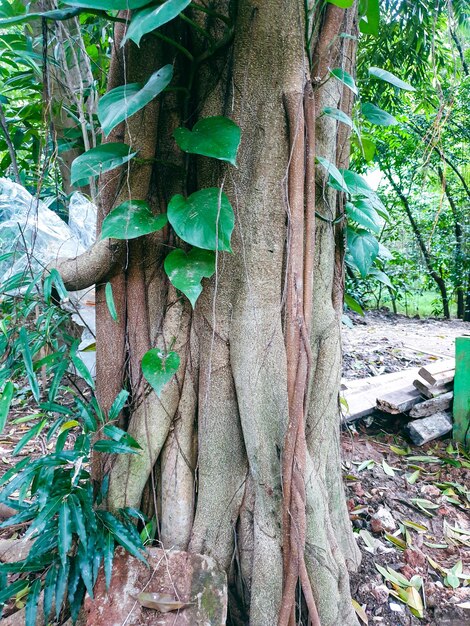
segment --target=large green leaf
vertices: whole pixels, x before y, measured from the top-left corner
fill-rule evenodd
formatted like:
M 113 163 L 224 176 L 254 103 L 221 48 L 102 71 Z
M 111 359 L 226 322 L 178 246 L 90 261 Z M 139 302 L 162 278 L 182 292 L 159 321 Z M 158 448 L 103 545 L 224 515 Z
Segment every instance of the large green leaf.
M 0 606 L 4 603 L 10 598 L 20 592 L 24 590 L 28 585 L 27 581 L 23 580 L 17 580 L 5 588 L 0 589 Z
M 353 122 L 351 118 L 344 112 L 339 109 L 332 107 L 325 107 L 321 110 L 323 114 L 336 120 L 344 123 L 353 129 L 355 127 Z
M 155 348 L 148 351 L 143 357 L 141 363 L 142 371 L 145 378 L 152 387 L 159 398 L 164 387 L 172 378 L 177 371 L 180 364 L 180 356 L 175 352 L 170 352 L 166 353 L 162 350 Z
M 358 142 L 361 148 L 364 157 L 367 162 L 371 162 L 375 156 L 376 150 L 376 145 L 374 141 L 365 136 L 361 136 Z
M 34 398 L 39 403 L 40 395 L 39 385 L 36 377 L 34 371 L 31 352 L 28 339 L 28 334 L 25 327 L 22 327 L 19 332 L 19 343 L 21 347 L 24 362 L 29 385 Z
M 347 169 L 340 169 L 341 174 L 342 174 L 347 185 L 350 193 L 353 197 L 358 196 L 362 198 L 367 198 L 369 202 L 377 212 L 381 216 L 387 221 L 389 218 L 389 214 L 375 191 L 371 189 L 364 178 L 358 174 Z
M 227 196 L 218 188 L 207 188 L 198 191 L 185 198 L 180 194 L 173 196 L 168 206 L 168 219 L 177 234 L 181 239 L 194 246 L 208 250 L 231 251 L 230 240 L 234 225 L 234 213 Z
M 55 588 L 57 577 L 58 570 L 54 562 L 49 569 L 46 575 L 44 585 L 44 614 L 47 622 L 51 612 L 52 608 L 53 601 L 55 593 Z
M 104 544 L 103 548 L 104 556 L 104 567 L 105 575 L 106 587 L 108 590 L 111 582 L 112 572 L 112 568 L 114 553 L 114 545 L 115 547 L 114 539 L 111 533 L 107 532 L 104 536 Z
M 79 500 L 75 494 L 70 494 L 68 501 L 70 512 L 70 516 L 73 523 L 73 527 L 79 538 L 82 543 L 85 544 L 87 543 L 87 533 L 85 521 L 81 505 Z
M 341 8 L 347 8 L 351 7 L 354 3 L 355 0 L 327 0 L 328 3 L 332 4 Z
M 344 84 L 357 96 L 359 92 L 353 77 L 345 70 L 341 68 L 336 68 L 331 70 L 330 69 L 330 74 L 339 80 Z
M 38 607 L 39 596 L 41 589 L 41 581 L 38 577 L 33 583 L 29 591 L 25 609 L 25 626 L 35 626 Z
M 103 221 L 102 227 L 101 238 L 128 239 L 132 239 L 160 230 L 166 225 L 168 220 L 166 215 L 162 214 L 155 216 L 146 202 L 141 200 L 130 200 L 121 204 L 110 212 Z
M 396 118 L 387 112 L 381 109 L 375 105 L 369 102 L 368 103 L 363 104 L 361 108 L 362 114 L 366 120 L 374 124 L 384 126 L 389 126 L 399 124 Z
M 132 10 L 141 8 L 148 4 L 153 0 L 66 0 L 66 5 L 77 7 L 108 11 L 113 10 Z
M 180 249 L 173 250 L 165 259 L 164 264 L 165 271 L 173 285 L 187 296 L 190 301 L 193 308 L 202 290 L 201 282 L 202 278 L 210 278 L 215 271 L 215 253 L 211 251 L 194 248 L 187 253 Z
M 70 513 L 69 506 L 67 500 L 64 500 L 60 506 L 59 513 L 58 538 L 59 538 L 58 542 L 59 554 L 62 564 L 66 562 L 67 558 L 72 542 L 72 537 Z
M 0 435 L 5 427 L 7 417 L 9 412 L 10 405 L 14 395 L 15 388 L 12 382 L 8 381 L 5 386 L 0 398 Z
M 416 89 L 406 82 L 402 80 L 389 71 L 380 68 L 374 67 L 370 67 L 368 71 L 370 75 L 387 82 L 393 85 L 398 88 L 405 90 L 414 92 Z
M 361 275 L 364 279 L 366 277 L 379 251 L 379 247 L 377 239 L 367 231 L 361 229 L 355 230 L 348 228 L 347 231 L 347 235 L 348 251 Z
M 347 185 L 342 174 L 338 169 L 335 164 L 332 163 L 327 159 L 318 155 L 315 160 L 322 165 L 326 170 L 329 176 L 336 184 L 332 185 L 334 188 L 347 193 L 349 190 Z
M 370 34 L 376 36 L 379 34 L 380 10 L 380 0 L 361 0 L 359 8 L 359 13 L 362 17 L 359 24 L 361 33 Z
M 377 233 L 379 233 L 385 221 L 379 215 L 373 206 L 366 200 L 355 199 L 354 203 L 348 202 L 345 207 L 348 217 L 367 229 Z
M 241 136 L 240 127 L 227 117 L 219 116 L 215 116 L 202 119 L 196 123 L 191 131 L 185 128 L 179 128 L 174 131 L 174 136 L 178 145 L 183 151 L 206 156 L 229 162 L 236 166 L 236 158 Z
M 97 515 L 101 520 L 102 522 L 111 533 L 116 541 L 134 556 L 145 563 L 147 562 L 142 553 L 144 547 L 139 538 L 139 543 L 136 542 L 134 536 L 124 525 L 109 512 L 98 510 Z
M 133 16 L 121 45 L 124 45 L 126 41 L 130 39 L 139 45 L 142 37 L 146 34 L 158 28 L 164 24 L 172 20 L 180 14 L 191 2 L 191 0 L 167 0 L 156 7 L 154 6 L 144 9 L 138 12 Z
M 98 118 L 106 136 L 120 123 L 133 115 L 145 106 L 167 87 L 171 80 L 173 75 L 173 67 L 169 63 L 157 71 L 153 74 L 144 86 L 137 83 L 133 83 L 117 87 L 106 93 L 100 100 L 98 106 Z
M 89 178 L 98 176 L 103 173 L 116 168 L 126 163 L 135 156 L 138 152 L 132 152 L 130 147 L 123 143 L 113 142 L 98 146 L 89 150 L 76 158 L 72 163 L 71 170 L 71 181 L 72 185 L 82 186 L 88 184 Z
M 112 440 L 106 439 L 96 441 L 93 445 L 93 450 L 98 452 L 112 454 L 138 454 L 138 450 L 130 446 L 125 443 L 117 442 Z

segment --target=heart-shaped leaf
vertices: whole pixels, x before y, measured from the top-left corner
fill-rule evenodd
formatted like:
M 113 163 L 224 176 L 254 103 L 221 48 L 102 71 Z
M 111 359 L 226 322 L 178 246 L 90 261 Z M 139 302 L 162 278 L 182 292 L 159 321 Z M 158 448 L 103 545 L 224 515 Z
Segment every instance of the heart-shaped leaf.
M 397 119 L 392 115 L 373 104 L 368 102 L 363 105 L 361 109 L 363 115 L 367 121 L 376 125 L 389 126 L 398 124 Z
M 348 228 L 347 231 L 348 251 L 354 263 L 358 269 L 362 277 L 366 277 L 374 261 L 378 254 L 379 250 L 377 239 L 372 235 L 366 231 L 361 229 L 355 230 Z
M 164 214 L 154 216 L 147 202 L 139 200 L 130 200 L 121 204 L 109 213 L 104 220 L 102 226 L 101 238 L 128 239 L 136 238 L 162 229 L 167 223 L 167 216 Z
M 148 351 L 143 357 L 141 363 L 142 371 L 145 378 L 154 390 L 159 398 L 163 389 L 177 371 L 180 363 L 180 356 L 175 352 L 170 352 L 166 353 L 162 350 L 156 348 Z
M 361 33 L 370 34 L 377 37 L 379 32 L 380 12 L 380 4 L 379 0 L 367 0 L 367 2 L 362 2 L 359 11 L 361 18 L 359 25 Z
M 405 90 L 414 92 L 416 89 L 406 82 L 402 80 L 389 71 L 380 68 L 374 67 L 370 67 L 368 71 L 370 75 L 374 77 L 387 82 L 398 88 Z
M 379 233 L 384 223 L 384 221 L 370 203 L 365 199 L 359 200 L 355 199 L 354 203 L 348 202 L 345 207 L 348 217 L 367 229 L 377 233 Z
M 172 197 L 168 207 L 168 219 L 177 234 L 181 239 L 194 246 L 208 250 L 231 251 L 230 240 L 234 225 L 234 213 L 227 196 L 218 188 L 208 188 L 197 191 L 186 198 L 179 194 Z
M 173 250 L 166 258 L 164 262 L 164 269 L 171 282 L 174 286 L 185 294 L 190 301 L 193 308 L 202 290 L 201 280 L 205 277 L 210 278 L 215 271 L 215 253 L 211 251 L 194 248 L 187 254 L 181 249 Z
M 88 184 L 89 177 L 96 177 L 105 172 L 116 168 L 131 160 L 138 152 L 132 152 L 130 147 L 123 143 L 113 142 L 98 146 L 89 150 L 78 157 L 72 162 L 71 171 L 71 181 L 72 185 L 82 186 Z
M 329 176 L 336 184 L 331 185 L 336 189 L 346 192 L 350 192 L 342 174 L 338 169 L 335 164 L 332 163 L 327 159 L 318 155 L 315 160 L 322 165 L 326 169 Z
M 191 2 L 191 0 L 168 0 L 162 4 L 144 9 L 138 12 L 133 16 L 121 45 L 122 47 L 129 38 L 139 46 L 142 37 L 146 34 L 158 28 L 164 24 L 172 20 L 180 14 Z
M 354 124 L 351 118 L 344 112 L 339 109 L 332 107 L 325 107 L 322 109 L 322 113 L 327 116 L 337 120 L 346 124 L 351 128 L 354 129 Z
M 160 93 L 171 81 L 173 74 L 173 66 L 168 64 L 157 71 L 153 74 L 144 86 L 137 83 L 133 83 L 117 87 L 106 93 L 100 100 L 98 106 L 98 117 L 103 130 L 106 136 L 120 123 L 133 115 L 145 106 Z
M 197 122 L 191 131 L 185 128 L 179 128 L 174 131 L 174 137 L 179 147 L 185 152 L 202 155 L 229 162 L 236 166 L 236 158 L 241 136 L 240 128 L 231 119 L 221 116 L 215 116 L 202 119 Z
M 109 0 L 66 0 L 66 5 L 83 8 L 87 8 L 106 11 L 113 10 L 135 10 L 149 4 L 151 0 L 112 0 L 112 2 Z
M 334 68 L 336 69 L 330 70 L 330 74 L 336 78 L 345 85 L 357 96 L 359 92 L 353 77 L 346 71 L 341 68 Z

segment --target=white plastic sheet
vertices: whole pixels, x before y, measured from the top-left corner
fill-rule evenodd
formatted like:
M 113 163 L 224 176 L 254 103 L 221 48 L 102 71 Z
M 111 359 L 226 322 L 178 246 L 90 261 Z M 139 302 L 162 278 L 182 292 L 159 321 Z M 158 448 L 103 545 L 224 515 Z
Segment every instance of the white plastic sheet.
M 82 194 L 75 192 L 71 197 L 69 207 L 69 224 L 65 222 L 43 202 L 33 196 L 22 186 L 6 178 L 0 178 L 0 255 L 11 253 L 14 254 L 0 263 L 0 277 L 2 281 L 17 273 L 25 270 L 30 265 L 34 272 L 40 271 L 50 263 L 61 257 L 73 258 L 82 253 L 93 244 L 95 238 L 96 218 L 96 207 Z M 79 351 L 94 342 L 95 328 L 95 320 L 94 289 L 78 292 L 70 292 L 70 302 L 63 306 L 73 313 L 72 319 L 84 329 Z M 95 368 L 95 353 L 91 352 L 79 353 L 93 375 Z

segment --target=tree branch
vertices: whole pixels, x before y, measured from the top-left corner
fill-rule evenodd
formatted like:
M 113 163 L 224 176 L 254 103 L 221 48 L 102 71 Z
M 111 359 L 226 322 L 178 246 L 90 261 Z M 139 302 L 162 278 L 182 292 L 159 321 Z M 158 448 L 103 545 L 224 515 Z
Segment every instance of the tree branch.
M 125 240 L 105 239 L 96 242 L 94 245 L 82 254 L 72 259 L 68 258 L 60 258 L 49 264 L 46 270 L 56 269 L 61 276 L 65 286 L 69 290 L 80 290 L 105 281 L 112 275 L 116 267 L 122 259 L 125 249 Z

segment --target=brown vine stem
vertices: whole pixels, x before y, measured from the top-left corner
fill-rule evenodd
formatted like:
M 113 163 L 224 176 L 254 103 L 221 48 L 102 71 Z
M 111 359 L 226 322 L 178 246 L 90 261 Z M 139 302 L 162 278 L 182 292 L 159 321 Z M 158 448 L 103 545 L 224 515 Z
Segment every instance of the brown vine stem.
M 313 282 L 315 201 L 314 176 L 314 105 L 312 88 L 308 83 L 304 94 L 297 93 L 285 94 L 284 101 L 290 135 L 290 155 L 287 179 L 287 196 L 289 223 L 287 250 L 287 291 L 285 325 L 285 337 L 287 357 L 289 416 L 285 437 L 282 463 L 283 487 L 283 548 L 284 586 L 278 626 L 293 626 L 295 622 L 295 591 L 299 582 L 307 605 L 311 624 L 321 626 L 304 560 L 306 533 L 306 514 L 305 473 L 307 449 L 305 435 L 305 400 L 308 388 L 310 369 L 310 350 L 309 339 L 312 314 L 312 292 Z

